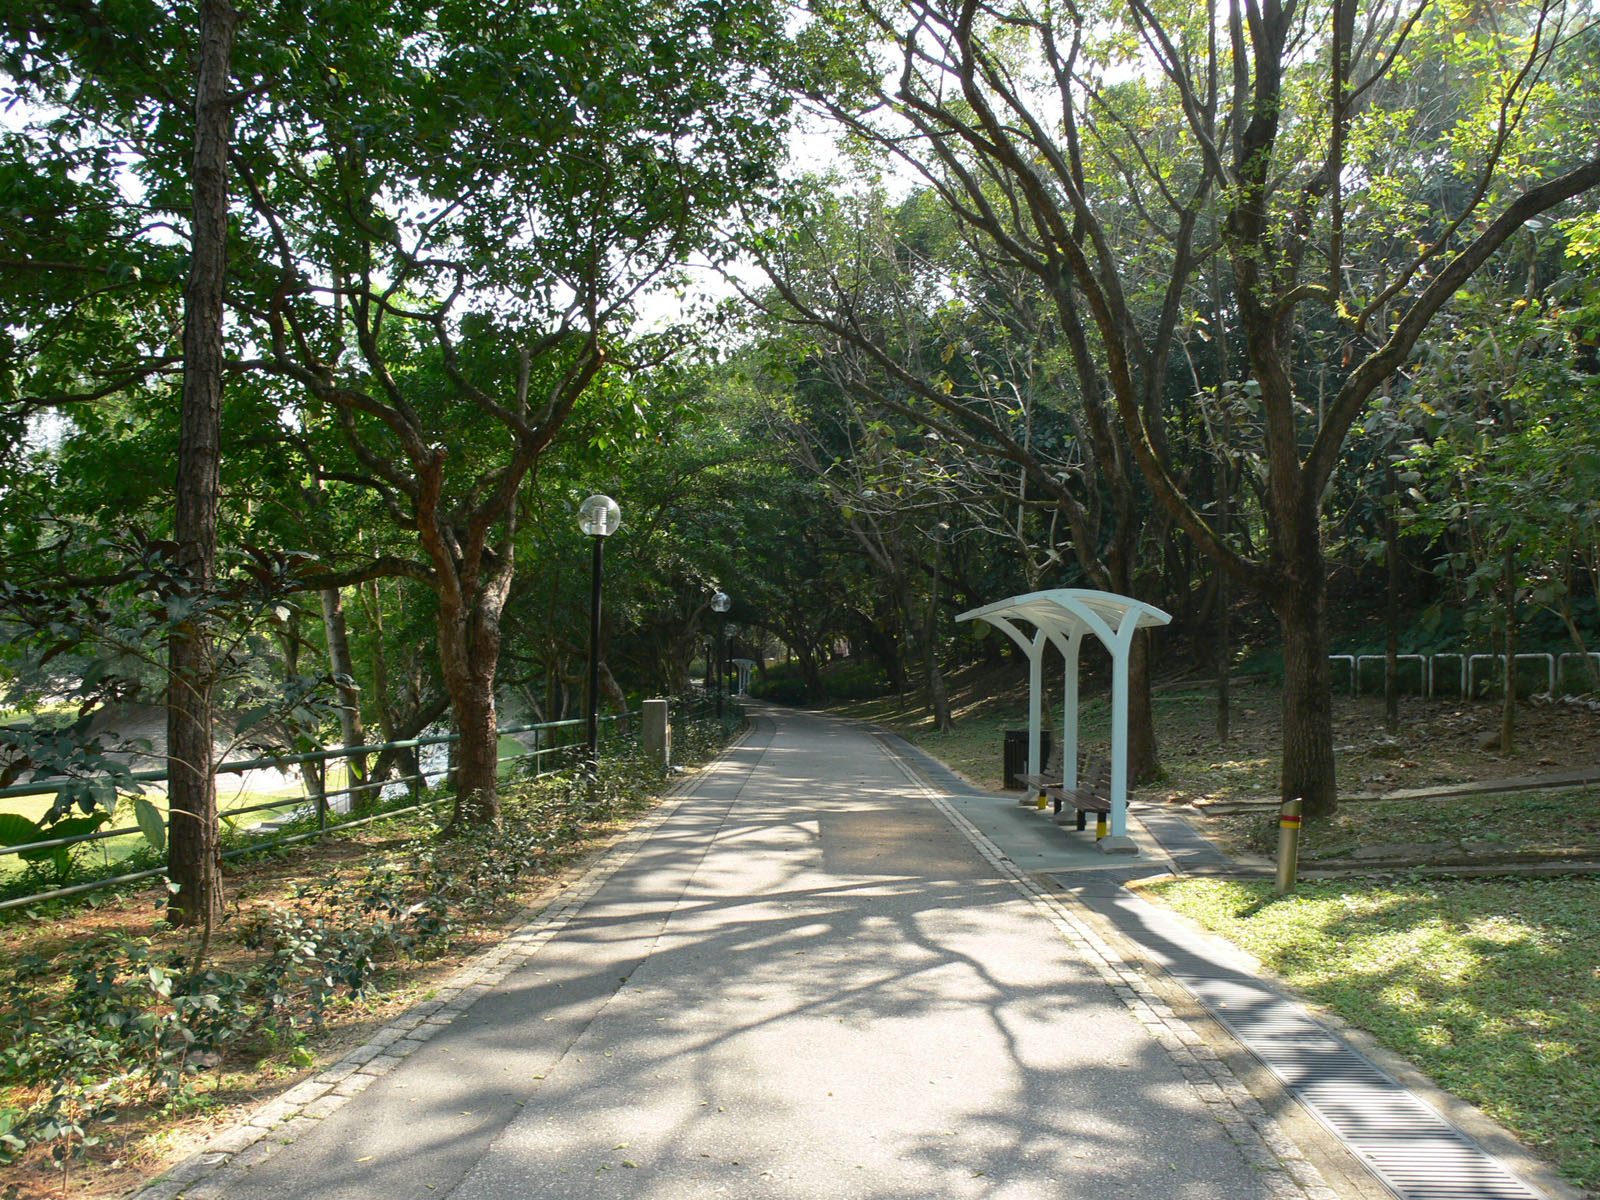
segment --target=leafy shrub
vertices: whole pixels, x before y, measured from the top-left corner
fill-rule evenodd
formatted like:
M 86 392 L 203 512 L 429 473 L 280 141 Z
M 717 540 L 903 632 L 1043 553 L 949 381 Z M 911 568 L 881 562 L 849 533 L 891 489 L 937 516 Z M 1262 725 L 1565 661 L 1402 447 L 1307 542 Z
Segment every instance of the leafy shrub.
M 848 659 L 825 666 L 820 674 L 825 696 L 833 700 L 869 699 L 885 694 L 889 689 L 887 677 L 880 664 Z M 754 681 L 750 690 L 753 694 L 776 703 L 788 705 L 804 705 L 812 702 L 798 663 L 769 665 L 764 680 Z

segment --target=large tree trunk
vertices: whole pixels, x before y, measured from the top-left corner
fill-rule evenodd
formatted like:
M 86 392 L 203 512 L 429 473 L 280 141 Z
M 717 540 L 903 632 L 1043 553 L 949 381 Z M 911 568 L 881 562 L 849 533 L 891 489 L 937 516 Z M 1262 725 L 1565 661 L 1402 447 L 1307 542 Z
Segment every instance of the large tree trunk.
M 862 612 L 862 637 L 871 655 L 884 670 L 888 689 L 899 697 L 900 704 L 903 708 L 908 684 L 904 657 L 905 651 L 904 640 L 895 627 L 901 611 L 901 603 L 897 600 L 891 608 L 889 619 L 880 622 L 874 614 Z
M 827 698 L 821 679 L 819 657 L 818 651 L 809 646 L 803 646 L 796 651 L 808 702 L 814 704 L 822 704 Z
M 938 732 L 949 732 L 954 724 L 946 685 L 939 661 L 938 617 L 942 562 L 942 542 L 935 535 L 932 567 L 923 638 L 931 711 Z
M 1147 782 L 1158 779 L 1162 772 L 1152 706 L 1152 676 L 1153 672 L 1152 631 L 1147 628 L 1135 634 L 1130 647 L 1128 681 L 1127 769 L 1129 783 Z M 1136 543 L 1136 523 L 1132 518 L 1120 519 L 1120 541 L 1107 554 L 1107 571 L 1112 588 L 1120 594 L 1140 599 L 1135 589 L 1133 566 Z
M 485 613 L 482 598 L 471 612 L 456 613 L 441 599 L 438 623 L 442 673 L 449 695 L 458 739 L 455 758 L 455 804 L 448 831 L 457 832 L 465 827 L 491 823 L 499 818 L 498 773 L 498 739 L 495 687 L 500 638 L 497 614 Z
M 1216 734 L 1220 744 L 1226 744 L 1230 737 L 1231 677 L 1232 644 L 1230 623 L 1231 611 L 1230 578 L 1219 566 L 1215 571 L 1216 585 L 1215 637 L 1216 641 Z M 1228 537 L 1232 483 L 1230 463 L 1224 458 L 1221 469 L 1221 484 L 1219 493 L 1218 537 L 1225 541 Z
M 1503 676 L 1501 722 L 1499 738 L 1499 750 L 1502 755 L 1510 755 L 1515 749 L 1516 706 L 1518 689 L 1517 650 L 1517 614 L 1516 609 L 1517 579 L 1515 546 L 1508 544 L 1504 550 L 1502 589 L 1504 603 Z
M 1386 726 L 1392 733 L 1399 729 L 1398 671 L 1401 576 L 1398 547 L 1398 499 L 1396 474 L 1391 465 L 1385 472 L 1385 548 L 1387 573 L 1385 665 L 1384 688 Z
M 221 916 L 223 903 L 212 741 L 212 645 L 204 611 L 214 574 L 219 477 L 223 350 L 222 337 L 228 220 L 227 160 L 231 131 L 229 67 L 237 12 L 224 0 L 203 0 L 200 9 L 200 49 L 197 67 L 191 267 L 185 295 L 184 364 L 174 521 L 181 594 L 194 608 L 172 633 L 169 643 L 168 738 L 169 785 L 169 873 L 175 888 L 168 903 L 168 917 L 175 925 L 208 927 Z
M 1333 750 L 1331 693 L 1326 620 L 1326 572 L 1316 528 L 1316 514 L 1309 515 L 1313 530 L 1285 548 L 1294 555 L 1288 566 L 1288 585 L 1273 599 L 1283 636 L 1284 674 L 1282 701 L 1282 747 L 1281 800 L 1302 799 L 1304 816 L 1329 816 L 1337 809 L 1337 786 Z
M 1153 630 L 1147 628 L 1139 631 L 1132 640 L 1129 657 L 1128 724 L 1128 762 L 1129 782 L 1149 782 L 1159 778 L 1161 771 L 1152 704 L 1153 646 Z

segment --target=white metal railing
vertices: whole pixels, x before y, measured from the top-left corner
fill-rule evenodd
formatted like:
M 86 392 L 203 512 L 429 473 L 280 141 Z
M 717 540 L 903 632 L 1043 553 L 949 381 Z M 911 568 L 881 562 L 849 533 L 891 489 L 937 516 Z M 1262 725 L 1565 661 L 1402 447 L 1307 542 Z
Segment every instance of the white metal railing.
M 1415 662 L 1418 666 L 1418 691 L 1430 698 L 1436 697 L 1440 680 L 1446 674 L 1441 662 L 1454 665 L 1447 673 L 1457 681 L 1458 695 L 1465 697 L 1473 695 L 1479 680 L 1479 666 L 1484 663 L 1497 664 L 1503 671 L 1505 656 L 1499 653 L 1440 652 L 1430 655 L 1408 653 L 1396 655 L 1397 663 Z M 1518 653 L 1513 657 L 1516 663 L 1532 662 L 1544 665 L 1548 693 L 1554 694 L 1569 681 L 1568 663 L 1587 659 L 1600 676 L 1600 652 L 1572 652 L 1557 654 L 1541 652 Z M 1384 662 L 1387 656 L 1382 654 L 1329 654 L 1329 665 L 1345 664 L 1350 696 L 1360 695 L 1363 666 L 1373 662 Z M 1331 686 L 1338 686 L 1339 680 L 1330 679 Z

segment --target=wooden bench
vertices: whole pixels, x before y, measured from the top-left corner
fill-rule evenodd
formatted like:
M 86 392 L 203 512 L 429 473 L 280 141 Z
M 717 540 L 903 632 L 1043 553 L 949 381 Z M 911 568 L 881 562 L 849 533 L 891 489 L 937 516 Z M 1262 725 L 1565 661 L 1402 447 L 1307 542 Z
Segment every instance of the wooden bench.
M 1054 801 L 1054 811 L 1058 825 L 1067 823 L 1062 818 L 1065 806 L 1070 805 L 1075 812 L 1077 830 L 1086 830 L 1086 818 L 1089 811 L 1097 814 L 1096 840 L 1107 835 L 1107 819 L 1111 811 L 1110 788 L 1111 767 L 1109 761 L 1102 761 L 1080 776 L 1080 786 L 1070 789 L 1059 786 L 1047 786 L 1042 789 L 1042 795 Z
M 1058 741 L 1052 747 L 1042 771 L 1035 774 L 1018 773 L 1015 777 L 1024 788 L 1040 793 L 1038 800 L 1038 807 L 1043 808 L 1045 804 L 1043 789 L 1052 785 L 1059 786 L 1062 779 L 1062 746 Z M 1029 801 L 1025 798 L 1018 802 L 1026 806 Z
M 1045 809 L 1048 800 L 1047 789 L 1060 787 L 1063 777 L 1062 745 L 1058 742 L 1053 745 L 1043 770 L 1036 774 L 1019 773 L 1015 777 L 1024 787 L 1037 793 L 1036 808 Z M 1084 768 L 1084 754 L 1080 751 L 1078 755 L 1078 764 L 1080 777 Z M 1025 807 L 1031 802 L 1025 797 L 1018 802 Z

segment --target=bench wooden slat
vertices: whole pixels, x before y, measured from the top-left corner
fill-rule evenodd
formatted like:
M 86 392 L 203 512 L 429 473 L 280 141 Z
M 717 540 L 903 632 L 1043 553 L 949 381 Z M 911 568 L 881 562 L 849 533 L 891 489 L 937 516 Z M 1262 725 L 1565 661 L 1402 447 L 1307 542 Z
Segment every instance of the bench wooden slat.
M 1036 774 L 1019 774 L 1014 777 L 1028 790 L 1042 793 L 1051 787 L 1060 788 L 1063 776 L 1062 747 L 1060 742 L 1054 743 L 1047 761 L 1042 771 Z M 1083 778 L 1085 759 L 1081 750 L 1078 755 L 1079 778 Z
M 1078 787 L 1069 789 L 1058 785 L 1042 787 L 1043 794 L 1054 802 L 1054 812 L 1059 820 L 1064 808 L 1069 806 L 1076 811 L 1076 826 L 1079 830 L 1086 829 L 1086 813 L 1110 814 L 1111 802 L 1109 797 L 1111 768 L 1109 762 L 1102 760 L 1081 775 L 1083 783 Z
M 1062 777 L 1062 744 L 1056 741 L 1052 746 L 1041 772 L 1033 774 L 1018 774 L 1014 777 L 1027 789 L 1037 791 L 1053 784 L 1058 786 Z

